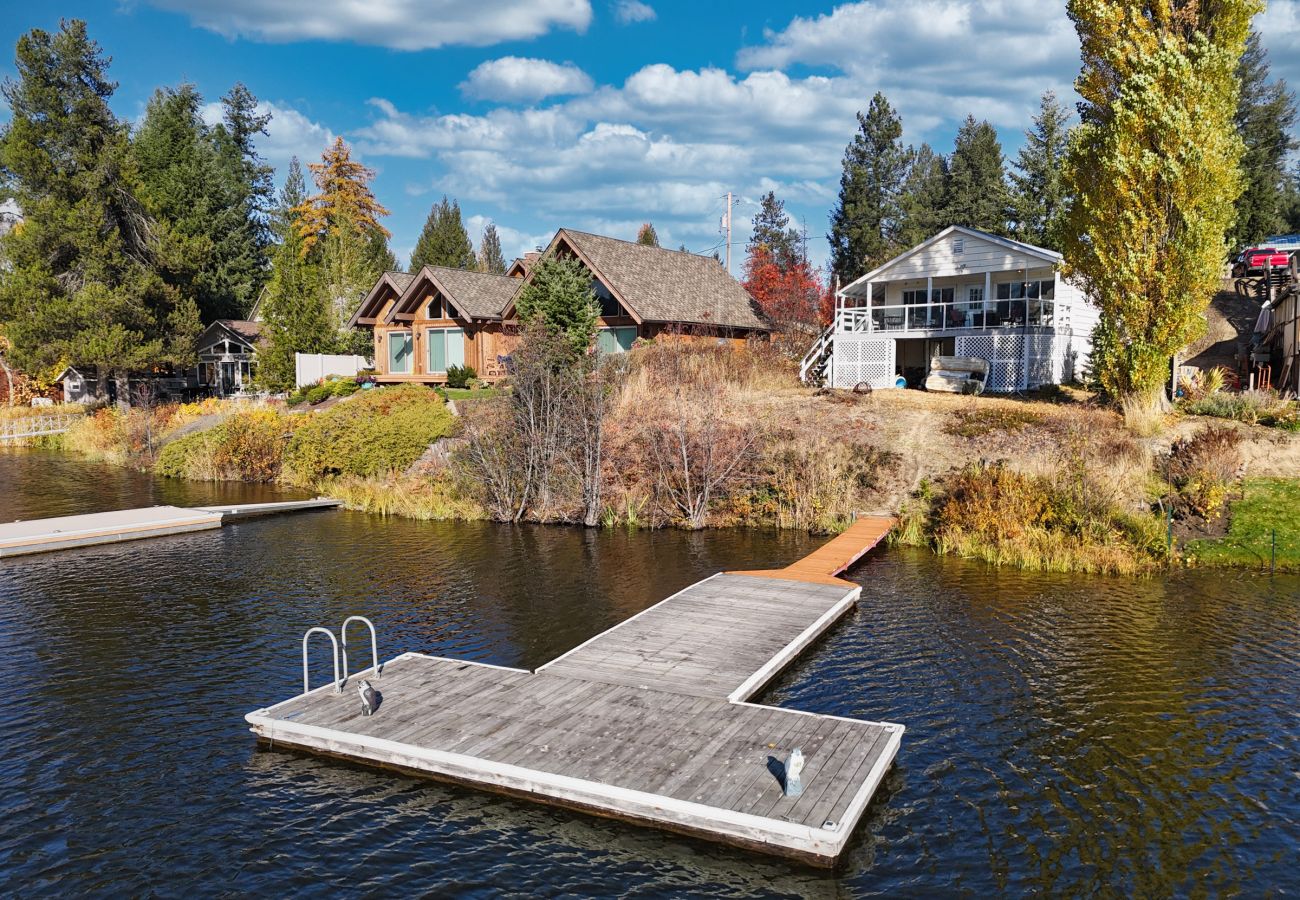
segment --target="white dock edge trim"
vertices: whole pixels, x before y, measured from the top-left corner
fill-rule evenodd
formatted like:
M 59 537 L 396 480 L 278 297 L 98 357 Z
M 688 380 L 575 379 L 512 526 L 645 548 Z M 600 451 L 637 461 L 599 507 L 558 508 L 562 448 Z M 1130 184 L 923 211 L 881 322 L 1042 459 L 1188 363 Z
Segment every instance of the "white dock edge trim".
M 375 758 L 356 751 L 370 750 L 427 764 L 407 766 L 413 769 L 432 772 L 465 781 L 490 784 L 534 794 L 543 793 L 555 799 L 589 805 L 653 822 L 664 820 L 703 832 L 723 833 L 759 843 L 768 843 L 828 858 L 836 857 L 855 829 L 856 819 L 850 816 L 833 829 L 815 828 L 783 820 L 752 815 L 654 794 L 443 751 L 250 713 L 245 717 L 257 735 L 292 745 L 294 736 L 308 740 L 307 746 L 364 759 Z M 893 757 L 878 762 L 872 771 L 878 783 Z M 896 753 L 898 741 L 897 732 L 889 738 Z
M 199 512 L 192 516 L 156 519 L 113 525 L 101 525 L 89 528 L 45 532 L 35 536 L 23 538 L 0 538 L 0 547 L 11 546 L 21 546 L 41 542 L 60 541 L 67 538 L 123 534 L 131 534 L 137 531 L 156 529 L 162 527 L 174 527 L 192 525 L 211 525 L 218 528 L 222 522 L 220 514 Z
M 756 693 L 855 604 L 861 593 L 861 587 L 854 587 L 845 596 L 766 662 L 727 697 L 728 701 L 734 703 L 743 702 Z

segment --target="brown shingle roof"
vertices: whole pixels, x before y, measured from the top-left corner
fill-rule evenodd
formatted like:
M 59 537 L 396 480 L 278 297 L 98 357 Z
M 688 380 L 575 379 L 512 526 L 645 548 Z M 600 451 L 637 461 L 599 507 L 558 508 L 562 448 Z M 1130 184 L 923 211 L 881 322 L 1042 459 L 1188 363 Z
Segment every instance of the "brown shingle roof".
M 221 319 L 216 322 L 224 326 L 250 343 L 256 343 L 262 332 L 262 325 L 256 322 L 244 320 Z
M 766 330 L 767 326 L 756 313 L 753 300 L 740 284 L 714 259 L 682 251 L 669 250 L 563 228 L 557 237 L 564 236 L 622 298 L 642 321 L 719 325 L 723 327 Z
M 499 318 L 505 308 L 521 285 L 520 279 L 500 275 L 428 265 L 429 270 L 438 283 L 446 290 L 452 303 L 472 318 Z
M 374 286 L 363 300 L 349 322 L 349 326 L 357 326 L 363 318 L 373 320 L 389 299 L 387 291 L 392 291 L 394 295 L 400 297 L 415 279 L 414 275 L 399 271 L 389 271 L 381 275 Z

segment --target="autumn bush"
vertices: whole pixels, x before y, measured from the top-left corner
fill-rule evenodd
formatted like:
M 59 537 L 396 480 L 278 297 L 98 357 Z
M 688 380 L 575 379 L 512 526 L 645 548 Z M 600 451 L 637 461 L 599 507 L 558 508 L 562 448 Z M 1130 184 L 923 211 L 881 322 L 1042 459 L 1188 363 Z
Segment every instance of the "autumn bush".
M 192 480 L 266 482 L 277 480 L 281 473 L 285 448 L 294 424 L 293 420 L 271 409 L 263 408 L 233 414 L 214 427 L 179 438 L 164 446 L 154 467 L 155 473 L 167 477 L 184 478 Z
M 993 432 L 1015 432 L 1030 426 L 1042 424 L 1043 416 L 1029 409 L 1013 406 L 1000 406 L 978 405 L 957 411 L 944 423 L 944 431 L 953 435 L 968 438 L 982 437 Z
M 1209 519 L 1217 517 L 1223 510 L 1232 484 L 1240 480 L 1243 474 L 1242 435 L 1233 427 L 1211 424 L 1192 435 L 1173 442 L 1165 462 L 1165 474 L 1173 491 L 1174 514 L 1184 517 L 1194 515 Z
M 935 506 L 931 528 L 935 550 L 998 564 L 1038 570 L 1122 574 L 1149 572 L 1165 563 L 1167 556 L 1160 520 L 1149 514 L 1128 512 L 1099 501 L 1097 492 L 1080 491 L 1046 477 L 1016 471 L 1004 462 L 970 464 L 953 477 Z
M 405 475 L 390 473 L 371 477 L 341 476 L 328 484 L 329 495 L 342 501 L 346 507 L 372 513 L 429 521 L 476 520 L 485 518 L 485 511 L 449 473 L 433 475 Z
M 404 470 L 417 460 L 432 442 L 451 433 L 455 426 L 455 420 L 437 393 L 418 384 L 368 390 L 353 400 L 302 418 L 284 453 L 284 480 L 298 485 L 313 485 L 321 479 L 344 475 L 369 476 Z

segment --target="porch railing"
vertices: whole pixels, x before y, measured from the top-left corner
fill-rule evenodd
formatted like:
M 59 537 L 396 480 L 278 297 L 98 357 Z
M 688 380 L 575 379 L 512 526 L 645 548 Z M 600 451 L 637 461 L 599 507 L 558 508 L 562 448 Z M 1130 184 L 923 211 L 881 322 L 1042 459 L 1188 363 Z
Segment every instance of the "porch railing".
M 969 302 L 954 302 L 913 305 L 905 305 L 841 308 L 836 315 L 836 331 L 859 333 L 922 331 L 928 332 L 993 330 L 1029 326 L 1038 327 L 1055 325 L 1055 313 L 1053 300 L 1023 300 L 999 301 L 989 305 L 972 307 Z

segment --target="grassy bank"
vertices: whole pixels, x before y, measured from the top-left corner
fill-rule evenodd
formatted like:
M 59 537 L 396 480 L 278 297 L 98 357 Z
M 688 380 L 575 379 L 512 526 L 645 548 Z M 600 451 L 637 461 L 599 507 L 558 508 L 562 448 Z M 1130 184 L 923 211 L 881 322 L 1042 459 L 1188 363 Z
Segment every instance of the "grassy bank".
M 1256 568 L 1268 568 L 1275 549 L 1277 571 L 1300 571 L 1300 480 L 1277 478 L 1251 478 L 1244 481 L 1242 498 L 1229 504 L 1230 523 L 1226 535 L 1221 538 L 1189 541 L 1185 547 L 1185 559 L 1192 565 Z

